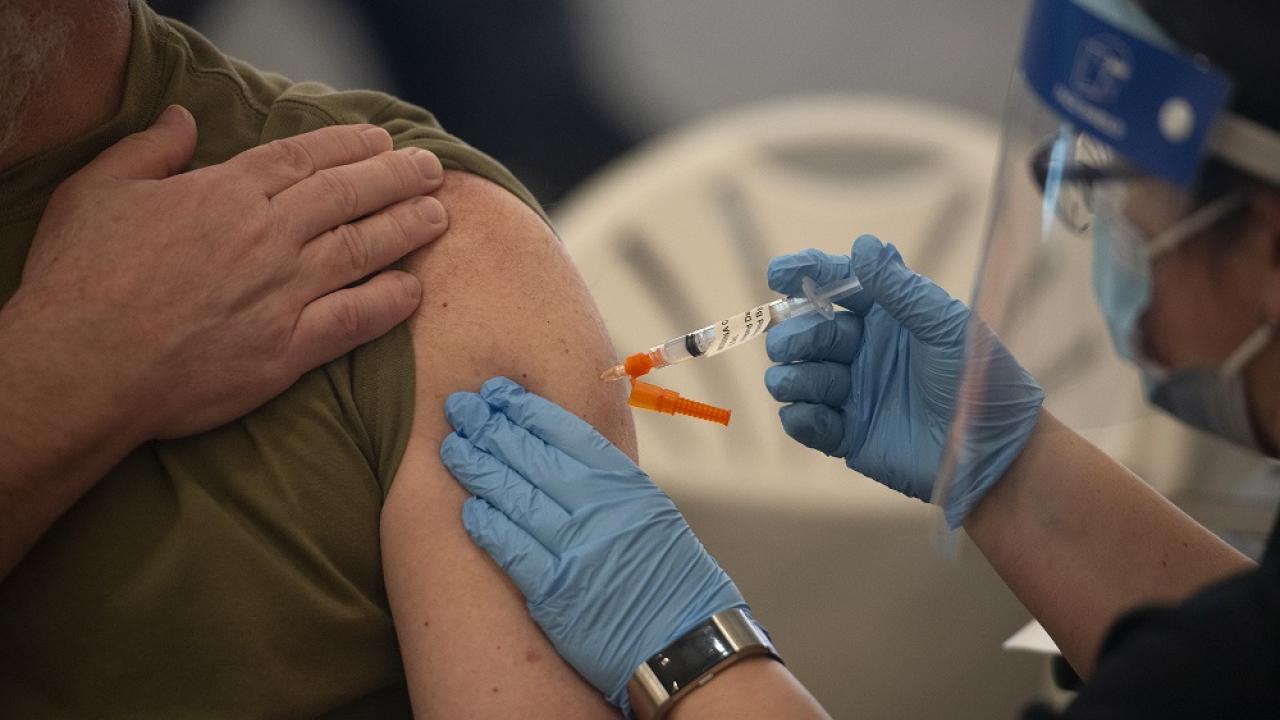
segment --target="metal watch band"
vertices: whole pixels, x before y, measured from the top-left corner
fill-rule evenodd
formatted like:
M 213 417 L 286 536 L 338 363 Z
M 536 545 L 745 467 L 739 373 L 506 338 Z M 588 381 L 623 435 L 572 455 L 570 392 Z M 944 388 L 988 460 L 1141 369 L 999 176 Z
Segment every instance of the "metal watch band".
M 782 661 L 768 636 L 744 609 L 732 609 L 716 613 L 640 665 L 633 674 L 627 686 L 631 705 L 637 716 L 659 720 L 667 715 L 673 705 L 687 693 L 711 680 L 717 672 L 745 658 L 766 655 Z

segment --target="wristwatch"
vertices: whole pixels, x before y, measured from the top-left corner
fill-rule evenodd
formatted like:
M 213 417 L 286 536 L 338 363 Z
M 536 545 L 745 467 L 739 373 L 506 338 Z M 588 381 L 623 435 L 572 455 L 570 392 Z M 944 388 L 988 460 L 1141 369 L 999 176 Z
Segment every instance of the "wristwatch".
M 675 703 L 694 689 L 707 683 L 719 672 L 742 659 L 764 655 L 782 662 L 769 637 L 745 609 L 737 608 L 716 613 L 640 665 L 633 674 L 627 686 L 631 707 L 638 717 L 660 720 L 668 714 Z

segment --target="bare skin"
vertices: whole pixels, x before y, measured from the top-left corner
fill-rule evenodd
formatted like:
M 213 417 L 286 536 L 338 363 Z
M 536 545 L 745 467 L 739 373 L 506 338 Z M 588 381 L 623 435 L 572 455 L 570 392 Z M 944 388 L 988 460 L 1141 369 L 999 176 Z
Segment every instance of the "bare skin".
M 51 524 L 131 450 L 149 439 L 195 433 L 233 419 L 282 392 L 302 373 L 369 341 L 406 319 L 420 303 L 421 285 L 411 273 L 383 272 L 357 287 L 344 288 L 438 237 L 448 224 L 439 201 L 421 196 L 438 188 L 444 175 L 438 159 L 426 152 L 392 152 L 387 132 L 368 126 L 331 128 L 247 151 L 224 164 L 182 174 L 195 147 L 197 129 L 189 113 L 173 107 L 150 129 L 121 141 L 58 188 L 42 218 L 17 292 L 0 310 L 0 458 L 0 580 L 7 575 Z M 49 71 L 46 95 L 20 120 L 17 140 L 0 157 L 0 168 L 75 138 L 116 113 L 128 44 L 129 23 L 86 24 L 124 6 L 114 0 L 88 0 L 58 6 L 74 18 L 63 66 Z M 357 203 L 349 188 L 361 187 Z
M 1119 616 L 1141 605 L 1180 602 L 1210 584 L 1253 567 L 1253 563 L 1203 527 L 1122 466 L 1045 412 L 1020 458 L 967 518 L 965 530 L 1000 576 L 1049 633 L 1073 668 L 1083 677 L 1090 677 L 1105 636 Z
M 507 374 L 559 402 L 595 426 L 633 458 L 636 453 L 634 430 L 622 387 L 596 381 L 599 370 L 614 362 L 614 353 L 594 304 L 561 244 L 537 215 L 513 196 L 489 182 L 463 173 L 449 173 L 440 194 L 452 221 L 447 235 L 413 256 L 407 266 L 421 278 L 427 294 L 411 325 L 416 350 L 417 400 L 411 439 L 382 512 L 381 529 L 384 574 L 415 714 L 419 718 L 545 718 L 558 720 L 617 717 L 601 696 L 565 663 L 530 618 L 523 597 L 494 562 L 469 539 L 462 525 L 461 508 L 467 494 L 440 462 L 439 444 L 450 429 L 443 413 L 444 398 L 458 390 L 475 390 L 492 375 Z

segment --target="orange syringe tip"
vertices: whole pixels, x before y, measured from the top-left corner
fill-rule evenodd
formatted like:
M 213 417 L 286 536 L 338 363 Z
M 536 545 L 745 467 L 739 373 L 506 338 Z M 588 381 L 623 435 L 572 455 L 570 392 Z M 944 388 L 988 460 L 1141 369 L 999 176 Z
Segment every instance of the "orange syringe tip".
M 728 426 L 732 411 L 681 397 L 677 392 L 633 379 L 629 403 L 633 407 L 671 415 L 677 414 L 717 423 Z
M 628 378 L 633 379 L 644 375 L 660 365 L 652 354 L 643 352 L 634 354 L 626 358 L 622 363 L 605 370 L 599 375 L 602 381 L 614 381 Z
M 641 352 L 627 357 L 624 361 L 623 365 L 628 375 L 633 379 L 644 375 L 651 371 L 655 365 L 653 358 L 647 353 Z

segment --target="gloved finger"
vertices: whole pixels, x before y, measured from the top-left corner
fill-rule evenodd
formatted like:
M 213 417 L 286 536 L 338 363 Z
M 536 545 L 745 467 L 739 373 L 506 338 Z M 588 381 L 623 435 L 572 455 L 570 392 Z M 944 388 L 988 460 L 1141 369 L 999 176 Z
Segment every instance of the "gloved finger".
M 845 421 L 843 413 L 825 405 L 805 403 L 793 403 L 782 407 L 778 412 L 785 432 L 797 442 L 831 456 L 844 456 Z
M 455 402 L 453 396 L 446 403 L 446 412 L 451 418 L 458 417 L 457 430 L 478 447 L 512 468 L 570 513 L 597 497 L 601 489 L 599 482 L 582 482 L 583 477 L 589 475 L 597 479 L 617 471 L 612 468 L 590 468 L 564 451 L 548 444 L 525 428 L 517 424 L 500 409 L 489 405 L 480 395 L 462 394 Z M 571 448 L 605 442 L 588 424 L 580 421 L 560 429 L 561 439 Z M 622 454 L 625 464 L 618 462 L 624 469 L 639 472 L 634 464 Z M 471 409 L 474 402 L 484 404 L 485 413 Z M 547 401 L 539 399 L 545 406 L 555 407 Z
M 529 602 L 535 604 L 542 602 L 547 596 L 556 576 L 556 560 L 554 555 L 508 518 L 482 499 L 471 497 L 463 503 L 463 525 L 470 536 L 512 579 Z
M 771 259 L 767 273 L 769 287 L 776 292 L 789 296 L 802 295 L 802 280 L 809 276 L 819 287 L 848 278 L 852 272 L 852 265 L 850 256 L 830 254 L 816 249 L 807 249 L 796 253 L 778 256 Z M 836 303 L 860 313 L 865 313 L 872 301 L 863 297 L 866 293 L 857 293 L 841 299 Z
M 822 404 L 838 408 L 848 399 L 851 385 L 850 367 L 844 364 L 825 362 L 811 362 L 773 366 L 767 369 L 765 375 L 765 385 L 775 400 L 786 403 L 799 402 Z
M 550 445 L 590 468 L 601 470 L 627 471 L 635 468 L 631 459 L 590 425 L 572 413 L 542 397 L 528 391 L 516 382 L 504 377 L 496 377 L 486 381 L 479 394 L 492 406 L 500 410 L 513 421 Z
M 473 440 L 465 439 L 452 432 L 441 444 L 440 457 L 445 466 L 468 491 L 485 500 L 502 512 L 505 516 L 545 546 L 554 549 L 553 540 L 570 520 L 569 513 L 554 500 L 541 491 L 526 475 L 476 446 Z
M 842 311 L 836 313 L 833 320 L 828 320 L 818 315 L 806 315 L 788 320 L 769 330 L 766 335 L 766 352 L 773 362 L 824 361 L 851 363 L 857 354 L 862 342 L 863 318 L 855 313 Z
M 479 434 L 494 414 L 492 409 L 477 393 L 467 392 L 454 392 L 446 399 L 445 408 L 446 418 L 457 433 L 466 439 Z
M 963 303 L 954 299 L 938 285 L 909 269 L 894 246 L 884 244 L 874 236 L 863 235 L 854 242 L 852 253 L 854 270 L 863 285 L 864 292 L 919 340 L 926 343 L 935 344 L 962 341 L 969 313 Z

